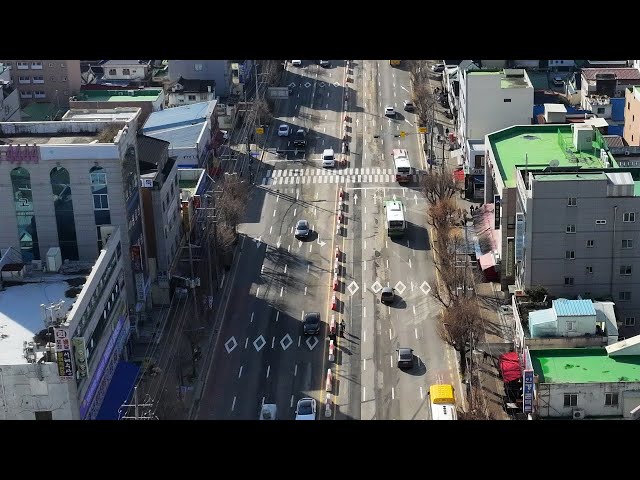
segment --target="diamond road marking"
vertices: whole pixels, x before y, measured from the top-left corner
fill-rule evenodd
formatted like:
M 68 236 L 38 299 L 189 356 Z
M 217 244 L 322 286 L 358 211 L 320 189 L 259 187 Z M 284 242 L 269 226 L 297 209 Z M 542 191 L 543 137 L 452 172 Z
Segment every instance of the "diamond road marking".
M 350 285 L 347 288 L 347 289 L 351 295 L 354 295 L 359 289 L 359 287 L 355 281 L 352 281 Z
M 309 88 L 311 85 L 311 83 L 309 82 L 307 82 L 303 85 L 307 88 Z
M 318 337 L 312 336 L 308 338 L 307 338 L 306 342 L 310 350 L 314 350 L 313 349 L 319 342 L 317 338 Z
M 285 350 L 293 343 L 293 341 L 288 333 L 281 339 L 280 343 L 284 351 Z M 286 342 L 286 347 L 285 345 Z
M 421 284 L 420 288 L 426 296 L 427 295 L 428 295 L 431 290 L 431 286 L 425 281 Z M 425 284 L 427 288 L 425 291 Z
M 254 346 L 258 352 L 263 348 L 266 343 L 267 343 L 262 335 L 260 335 L 253 343 Z M 260 346 L 256 345 L 261 341 Z
M 293 82 L 288 85 L 288 86 L 293 88 L 294 87 L 297 85 Z
M 226 351 L 227 349 L 227 353 L 231 353 L 237 346 L 238 344 L 234 337 L 233 336 L 224 344 Z M 231 347 L 230 345 L 231 343 Z
M 319 85 L 319 87 L 324 87 L 325 85 L 325 83 L 324 82 L 320 82 Z
M 340 83 L 336 81 L 333 85 L 336 87 L 339 87 L 340 85 Z
M 395 289 L 399 292 L 400 296 L 405 291 L 407 287 L 400 281 L 395 285 Z
M 371 284 L 371 289 L 376 295 L 382 288 L 382 287 L 379 281 L 377 281 L 372 285 Z

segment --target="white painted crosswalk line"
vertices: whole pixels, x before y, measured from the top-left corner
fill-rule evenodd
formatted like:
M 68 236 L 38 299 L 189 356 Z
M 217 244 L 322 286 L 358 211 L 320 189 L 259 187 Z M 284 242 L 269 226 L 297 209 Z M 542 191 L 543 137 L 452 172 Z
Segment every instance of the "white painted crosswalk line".
M 302 179 L 302 183 L 305 184 L 306 184 L 308 179 L 310 178 L 308 177 L 303 177 Z
M 376 168 L 376 174 L 380 175 L 381 174 L 381 170 L 383 169 L 380 168 Z
M 358 183 L 362 182 L 362 175 L 357 175 L 357 182 L 360 182 Z
M 267 170 L 265 173 L 265 177 L 268 178 L 270 177 L 273 171 L 271 170 Z
M 263 177 L 261 184 L 262 186 L 263 184 L 263 186 L 267 184 L 269 179 L 267 177 Z
M 274 177 L 279 177 L 282 171 L 280 170 L 275 170 L 274 169 L 272 177 L 273 176 Z
M 349 168 L 348 170 L 348 174 L 350 175 L 354 174 L 353 173 L 354 168 Z
M 323 176 L 322 179 L 322 183 L 327 183 L 329 178 L 328 176 Z
M 377 183 L 379 182 L 379 176 L 378 174 L 374 174 L 373 176 L 374 178 L 374 182 Z
M 370 174 L 368 174 L 367 177 L 367 182 L 371 183 L 372 181 L 373 183 L 373 176 Z

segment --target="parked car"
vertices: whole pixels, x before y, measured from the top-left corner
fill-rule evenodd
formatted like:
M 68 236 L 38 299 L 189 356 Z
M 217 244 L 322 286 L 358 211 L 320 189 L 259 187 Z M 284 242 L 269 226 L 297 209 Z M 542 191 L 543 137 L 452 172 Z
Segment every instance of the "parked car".
M 302 65 L 302 60 L 291 60 L 291 65 L 297 67 L 301 67 Z
M 310 312 L 305 314 L 303 322 L 303 333 L 306 335 L 317 335 L 320 331 L 320 327 L 321 321 L 319 312 Z
M 552 81 L 554 86 L 563 86 L 564 84 L 564 79 L 560 76 L 555 76 Z
M 405 111 L 412 112 L 415 110 L 415 107 L 413 102 L 409 100 L 404 100 L 403 104 L 403 108 Z
M 395 118 L 396 114 L 395 110 L 393 106 L 388 105 L 386 106 L 385 107 L 385 111 L 384 115 L 388 117 Z
M 381 293 L 381 303 L 386 304 L 390 304 L 394 302 L 395 300 L 395 292 L 393 288 L 391 287 L 383 287 Z
M 294 235 L 297 238 L 308 238 L 310 231 L 309 222 L 306 220 L 302 219 L 297 222 Z
M 290 133 L 290 128 L 288 124 L 281 124 L 278 129 L 278 136 L 281 137 L 288 137 Z
M 441 63 L 439 63 L 431 66 L 431 70 L 435 73 L 442 73 L 445 69 L 445 65 Z
M 319 60 L 319 65 L 322 67 L 330 67 L 331 63 L 330 60 Z
M 409 369 L 413 368 L 414 364 L 413 355 L 413 349 L 404 347 L 396 349 L 397 355 L 397 367 L 401 369 Z
M 295 414 L 296 412 L 295 420 L 316 420 L 316 401 L 312 398 L 306 397 L 299 400 L 296 407 Z
M 322 156 L 322 167 L 334 167 L 335 165 L 335 157 L 334 150 L 332 149 L 324 149 Z

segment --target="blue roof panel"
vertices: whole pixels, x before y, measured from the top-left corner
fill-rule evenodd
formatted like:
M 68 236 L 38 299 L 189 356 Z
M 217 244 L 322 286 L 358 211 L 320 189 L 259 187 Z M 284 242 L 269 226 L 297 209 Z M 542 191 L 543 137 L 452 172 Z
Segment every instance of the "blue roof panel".
M 170 143 L 169 149 L 179 148 L 194 147 L 197 143 L 198 139 L 203 131 L 206 127 L 206 123 L 197 123 L 192 125 L 182 126 L 175 128 L 171 127 L 148 132 L 144 131 L 145 135 L 158 139 L 166 141 Z
M 592 300 L 579 300 L 557 299 L 552 302 L 553 307 L 556 312 L 557 316 L 595 316 L 596 312 Z
M 152 131 L 162 129 L 205 122 L 211 114 L 216 103 L 216 99 L 209 102 L 202 102 L 193 104 L 170 108 L 151 113 L 148 118 L 143 128 L 143 133 L 147 134 Z

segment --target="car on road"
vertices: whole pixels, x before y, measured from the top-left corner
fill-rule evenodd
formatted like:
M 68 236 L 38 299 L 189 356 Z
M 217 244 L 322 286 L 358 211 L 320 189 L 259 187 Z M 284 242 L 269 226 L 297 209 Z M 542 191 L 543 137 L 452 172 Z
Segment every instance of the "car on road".
M 316 420 L 316 400 L 310 397 L 306 397 L 299 400 L 296 407 L 295 414 L 296 412 L 295 420 Z
M 335 157 L 334 150 L 330 148 L 331 149 L 324 149 L 322 156 L 322 167 L 334 167 L 335 165 Z
M 309 223 L 307 220 L 301 219 L 296 224 L 294 236 L 297 238 L 308 238 L 310 231 Z
M 303 333 L 306 335 L 317 335 L 320 331 L 320 326 L 321 322 L 320 317 L 320 312 L 309 312 L 305 314 L 303 322 Z
M 414 364 L 413 355 L 413 349 L 405 347 L 396 349 L 397 357 L 397 367 L 400 369 L 409 369 L 413 368 Z
M 274 404 L 266 404 L 266 403 L 262 405 L 259 420 L 277 420 L 277 406 Z
M 294 136 L 293 143 L 296 148 L 302 148 L 302 149 L 306 148 L 306 132 L 304 128 L 298 128 L 294 134 Z
M 554 86 L 562 86 L 564 85 L 564 81 L 562 77 L 560 76 L 555 76 L 552 81 Z
M 409 100 L 404 100 L 403 104 L 403 108 L 405 111 L 412 112 L 415 110 L 415 107 L 413 102 Z
M 383 287 L 381 291 L 380 301 L 384 304 L 390 304 L 394 302 L 395 300 L 395 292 L 393 288 L 391 287 Z
M 439 63 L 431 66 L 431 68 L 432 72 L 437 73 L 442 73 L 445 69 L 445 65 L 441 63 Z
M 301 67 L 302 65 L 302 60 L 291 60 L 291 65 L 297 67 Z
M 393 106 L 388 105 L 386 106 L 385 107 L 385 111 L 384 115 L 388 117 L 394 117 L 397 115 Z
M 289 125 L 285 124 L 281 124 L 278 129 L 278 136 L 281 137 L 288 137 L 290 133 L 290 129 Z
M 319 60 L 319 65 L 322 67 L 330 67 L 331 65 L 331 64 L 330 60 Z

